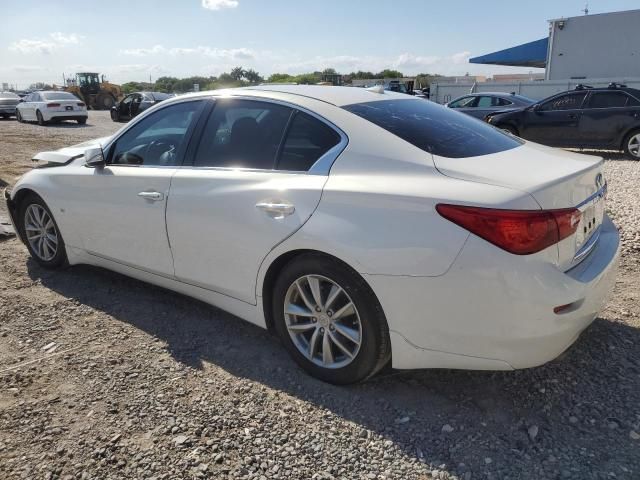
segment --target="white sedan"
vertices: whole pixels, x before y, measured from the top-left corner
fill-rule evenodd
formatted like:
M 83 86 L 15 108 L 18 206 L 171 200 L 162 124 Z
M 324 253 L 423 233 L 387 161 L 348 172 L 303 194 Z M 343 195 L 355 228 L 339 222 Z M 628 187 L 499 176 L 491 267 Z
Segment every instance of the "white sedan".
M 85 103 L 69 92 L 59 91 L 40 91 L 29 94 L 16 108 L 16 117 L 19 122 L 36 121 L 40 126 L 45 125 L 50 122 L 58 122 L 64 120 L 74 120 L 81 124 L 85 124 L 88 116 L 87 109 Z
M 506 370 L 535 366 L 551 360 L 568 348 L 599 313 L 614 283 L 619 253 L 619 232 L 604 212 L 605 188 L 602 160 L 528 143 L 467 116 L 433 103 L 389 91 L 338 87 L 269 85 L 251 88 L 199 93 L 168 100 L 146 111 L 112 137 L 34 156 L 48 168 L 36 168 L 24 175 L 6 196 L 13 221 L 30 254 L 41 266 L 54 268 L 83 263 L 104 267 L 202 300 L 277 333 L 295 361 L 315 377 L 338 384 L 362 381 L 390 363 L 394 368 L 450 368 Z

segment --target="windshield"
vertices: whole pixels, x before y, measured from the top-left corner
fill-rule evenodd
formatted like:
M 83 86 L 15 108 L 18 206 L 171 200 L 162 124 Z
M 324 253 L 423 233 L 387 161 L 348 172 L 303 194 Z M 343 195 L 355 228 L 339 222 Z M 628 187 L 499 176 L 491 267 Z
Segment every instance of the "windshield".
M 44 99 L 48 101 L 53 100 L 79 100 L 73 94 L 66 92 L 45 92 L 41 93 Z
M 479 120 L 429 101 L 408 98 L 410 99 L 385 100 L 348 105 L 343 108 L 373 123 L 425 151 L 442 157 L 459 158 L 478 156 L 496 153 L 519 147 L 523 142 Z
M 174 95 L 160 92 L 153 92 L 149 95 L 156 101 L 162 101 L 172 97 Z

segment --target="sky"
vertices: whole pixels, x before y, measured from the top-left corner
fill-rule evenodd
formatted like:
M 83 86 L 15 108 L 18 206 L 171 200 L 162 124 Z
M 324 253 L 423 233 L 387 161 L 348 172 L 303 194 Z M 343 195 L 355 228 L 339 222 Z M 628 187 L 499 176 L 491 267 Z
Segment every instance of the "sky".
M 585 0 L 484 0 L 415 1 L 366 0 L 130 0 L 86 1 L 56 0 L 2 0 L 0 38 L 0 80 L 24 88 L 36 81 L 61 84 L 63 73 L 67 75 L 80 71 L 102 72 L 112 82 L 145 81 L 163 76 L 217 75 L 236 66 L 255 69 L 265 77 L 274 72 L 302 73 L 331 67 L 342 73 L 360 70 L 371 71 L 394 68 L 409 76 L 422 72 L 449 75 L 541 72 L 535 69 L 468 64 L 468 58 L 546 37 L 549 19 L 583 15 Z M 638 0 L 591 0 L 588 7 L 591 14 L 640 8 Z

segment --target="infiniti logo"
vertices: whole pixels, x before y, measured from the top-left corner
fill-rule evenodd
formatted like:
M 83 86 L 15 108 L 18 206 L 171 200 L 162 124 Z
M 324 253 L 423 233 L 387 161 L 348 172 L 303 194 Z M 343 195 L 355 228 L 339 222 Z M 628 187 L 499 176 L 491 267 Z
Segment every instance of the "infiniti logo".
M 595 184 L 598 192 L 603 186 L 603 177 L 602 173 L 598 173 L 595 179 Z

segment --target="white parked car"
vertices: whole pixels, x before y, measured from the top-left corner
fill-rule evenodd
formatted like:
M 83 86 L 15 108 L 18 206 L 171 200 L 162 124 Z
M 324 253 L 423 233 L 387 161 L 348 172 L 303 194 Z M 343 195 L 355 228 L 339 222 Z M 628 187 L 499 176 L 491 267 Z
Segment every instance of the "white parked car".
M 23 99 L 23 102 L 19 103 L 16 109 L 16 117 L 19 122 L 33 121 L 37 121 L 39 125 L 45 125 L 50 122 L 56 122 L 64 120 L 74 120 L 81 124 L 85 124 L 88 116 L 87 109 L 85 103 L 69 92 L 59 91 L 39 91 L 31 93 Z
M 195 297 L 276 332 L 295 360 L 314 376 L 338 384 L 364 380 L 388 364 L 401 369 L 428 367 L 507 370 L 541 365 L 563 352 L 596 317 L 613 285 L 619 253 L 619 232 L 604 212 L 605 190 L 602 160 L 528 143 L 456 111 L 403 94 L 339 87 L 270 85 L 180 96 L 148 109 L 112 137 L 34 156 L 43 165 L 25 174 L 6 197 L 15 226 L 34 259 L 45 268 L 85 263 L 100 266 Z

